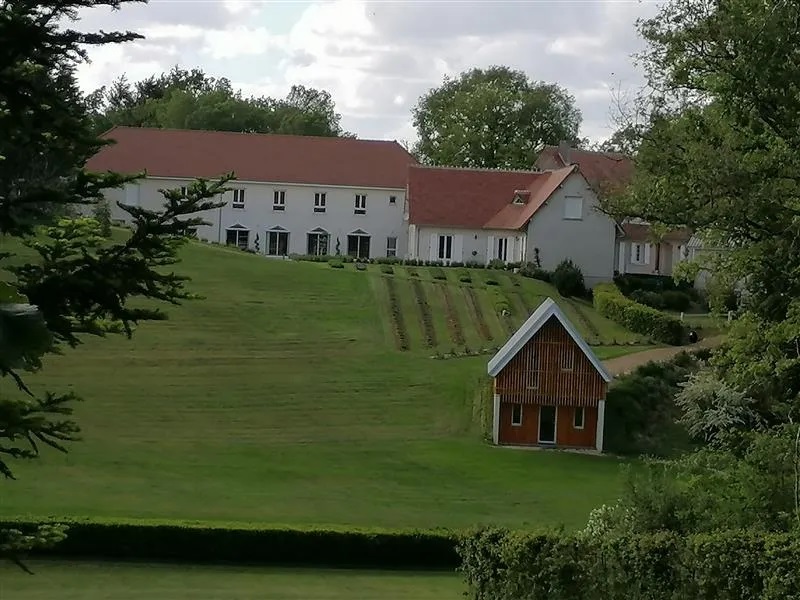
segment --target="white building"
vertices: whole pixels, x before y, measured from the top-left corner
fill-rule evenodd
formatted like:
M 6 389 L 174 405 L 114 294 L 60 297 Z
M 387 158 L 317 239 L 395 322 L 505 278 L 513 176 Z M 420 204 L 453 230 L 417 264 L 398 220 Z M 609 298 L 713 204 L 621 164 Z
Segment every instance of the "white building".
M 409 257 L 432 261 L 485 263 L 497 259 L 507 262 L 530 262 L 551 271 L 566 258 L 580 268 L 588 285 L 610 281 L 613 277 L 616 228 L 613 220 L 600 211 L 598 197 L 576 165 L 550 171 L 516 171 L 413 166 L 409 170 Z
M 130 216 L 117 206 L 117 202 L 154 209 L 163 207 L 164 199 L 159 190 L 185 186 L 197 178 L 213 179 L 230 172 L 236 175 L 225 198 L 225 206 L 202 215 L 209 225 L 198 228 L 198 237 L 205 240 L 236 245 L 270 256 L 285 256 L 291 254 L 337 254 L 363 257 L 406 256 L 407 227 L 403 220 L 408 166 L 417 162 L 398 142 L 339 138 L 144 128 L 117 127 L 104 134 L 118 143 L 103 148 L 86 166 L 93 171 L 146 172 L 146 177 L 121 189 L 109 191 L 113 219 L 127 221 Z

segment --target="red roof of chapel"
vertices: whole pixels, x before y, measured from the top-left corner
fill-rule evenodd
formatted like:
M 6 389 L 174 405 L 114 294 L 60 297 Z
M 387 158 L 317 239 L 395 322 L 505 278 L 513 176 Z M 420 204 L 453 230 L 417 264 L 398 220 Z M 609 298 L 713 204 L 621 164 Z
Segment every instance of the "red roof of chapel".
M 212 131 L 125 127 L 116 127 L 103 134 L 105 138 L 114 139 L 117 143 L 103 148 L 87 162 L 87 168 L 94 171 L 112 171 L 131 173 L 146 170 L 148 175 L 155 177 L 196 178 L 214 178 L 232 170 L 238 179 L 244 181 L 405 189 L 408 166 L 417 162 L 398 142 L 360 139 Z
M 412 166 L 409 170 L 408 183 L 409 220 L 411 224 L 474 229 L 518 229 L 523 227 L 567 177 L 575 171 L 574 167 L 545 172 Z M 527 202 L 521 205 L 512 204 L 516 192 L 529 191 Z
M 634 164 L 631 158 L 619 153 L 609 152 L 599 152 L 569 148 L 567 157 L 563 157 L 558 146 L 545 146 L 536 161 L 536 166 L 543 169 L 555 169 L 564 167 L 570 164 L 577 164 L 586 180 L 596 189 L 605 188 L 609 186 L 623 186 L 629 184 L 634 172 Z

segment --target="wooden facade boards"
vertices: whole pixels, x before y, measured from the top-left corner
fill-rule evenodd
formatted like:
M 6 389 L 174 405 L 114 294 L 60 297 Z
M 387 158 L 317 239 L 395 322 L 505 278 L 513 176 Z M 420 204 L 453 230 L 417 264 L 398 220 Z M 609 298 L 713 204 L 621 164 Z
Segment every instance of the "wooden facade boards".
M 602 433 L 606 392 L 611 377 L 554 301 L 547 299 L 489 363 L 489 374 L 494 377 L 494 440 L 496 444 L 519 445 L 535 445 L 602 450 Z

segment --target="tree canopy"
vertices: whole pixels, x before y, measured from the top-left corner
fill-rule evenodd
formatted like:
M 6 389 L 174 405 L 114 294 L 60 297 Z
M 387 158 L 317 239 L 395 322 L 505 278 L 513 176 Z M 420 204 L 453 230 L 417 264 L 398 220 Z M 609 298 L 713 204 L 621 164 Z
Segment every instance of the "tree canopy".
M 120 5 L 119 0 L 82 0 L 35 3 L 11 0 L 0 5 L 0 152 L 0 234 L 30 248 L 36 259 L 4 253 L 0 257 L 4 283 L 0 285 L 0 374 L 8 384 L 0 392 L 0 478 L 13 479 L 12 461 L 38 458 L 41 445 L 65 451 L 67 443 L 78 438 L 79 426 L 71 420 L 71 405 L 78 398 L 74 392 L 34 390 L 27 385 L 25 374 L 42 368 L 42 357 L 78 346 L 86 337 L 122 333 L 130 335 L 138 322 L 164 319 L 166 315 L 151 302 L 146 309 L 129 302 L 144 298 L 174 304 L 193 297 L 185 287 L 185 278 L 170 270 L 191 229 L 202 222 L 194 213 L 219 206 L 212 199 L 224 190 L 229 176 L 215 182 L 197 180 L 185 191 L 165 189 L 163 210 L 126 207 L 135 222 L 132 230 L 110 243 L 96 220 L 80 216 L 82 210 L 103 201 L 103 190 L 122 185 L 136 177 L 86 172 L 83 165 L 105 142 L 97 138 L 91 115 L 74 79 L 74 68 L 85 56 L 84 46 L 126 42 L 139 36 L 128 32 L 82 33 L 59 24 L 76 20 L 77 9 Z M 17 552 L 62 538 L 64 530 L 50 525 L 34 531 L 0 530 L 0 556 L 16 556 Z
M 800 521 L 800 287 L 800 82 L 796 74 L 800 71 L 800 5 L 793 2 L 750 0 L 669 0 L 655 17 L 638 23 L 648 47 L 640 56 L 649 84 L 630 111 L 647 119 L 629 121 L 626 133 L 633 133 L 636 171 L 630 189 L 610 201 L 615 213 L 638 216 L 658 225 L 692 227 L 710 252 L 702 262 L 719 282 L 738 283 L 742 291 L 739 314 L 723 345 L 714 352 L 708 368 L 687 381 L 677 398 L 687 430 L 706 448 L 677 462 L 651 466 L 642 477 L 634 477 L 616 517 L 627 519 L 639 530 L 701 531 L 735 526 L 773 530 L 795 529 Z
M 268 97 L 245 97 L 239 90 L 235 90 L 228 79 L 210 77 L 199 69 L 187 70 L 176 65 L 168 72 L 132 83 L 123 74 L 110 85 L 94 91 L 87 98 L 98 131 L 104 131 L 115 125 L 137 126 L 322 136 L 349 136 L 340 126 L 341 115 L 336 112 L 334 102 L 328 92 L 295 84 L 285 98 L 275 99 Z
M 415 152 L 423 162 L 439 165 L 486 168 L 531 169 L 537 152 L 543 144 L 558 144 L 564 140 L 577 145 L 581 116 L 572 96 L 558 85 L 531 81 L 524 73 L 505 67 L 496 66 L 485 70 L 476 68 L 463 73 L 456 79 L 446 78 L 443 84 L 421 97 L 413 111 L 413 121 L 419 137 Z

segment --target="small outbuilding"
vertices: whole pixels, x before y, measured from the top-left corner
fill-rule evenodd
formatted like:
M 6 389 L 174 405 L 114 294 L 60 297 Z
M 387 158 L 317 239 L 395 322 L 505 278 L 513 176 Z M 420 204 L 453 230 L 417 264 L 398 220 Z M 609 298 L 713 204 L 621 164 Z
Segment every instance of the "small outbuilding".
M 605 403 L 608 386 L 612 377 L 554 300 L 548 297 L 488 363 L 488 373 L 493 380 L 493 442 L 500 445 L 521 445 L 602 450 Z

